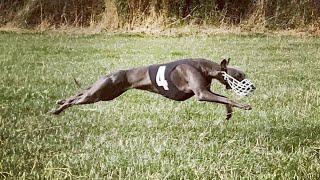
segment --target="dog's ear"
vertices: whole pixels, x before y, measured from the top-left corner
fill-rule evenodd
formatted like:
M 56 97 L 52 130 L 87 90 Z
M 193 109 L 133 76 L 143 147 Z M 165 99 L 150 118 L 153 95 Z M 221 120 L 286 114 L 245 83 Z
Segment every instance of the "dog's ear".
M 230 58 L 227 59 L 229 60 L 223 59 L 220 64 L 221 68 L 221 71 L 226 71 L 227 69 L 227 65 L 229 64 Z

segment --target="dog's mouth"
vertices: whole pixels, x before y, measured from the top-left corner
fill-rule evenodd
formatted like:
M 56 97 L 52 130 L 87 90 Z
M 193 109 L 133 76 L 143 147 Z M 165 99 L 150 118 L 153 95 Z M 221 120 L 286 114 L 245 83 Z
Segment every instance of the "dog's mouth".
M 248 79 L 244 79 L 241 81 L 239 81 L 226 73 L 224 73 L 223 76 L 227 83 L 226 85 L 226 89 L 231 89 L 237 94 L 241 96 L 246 96 L 250 93 L 254 91 L 256 89 L 252 82 Z

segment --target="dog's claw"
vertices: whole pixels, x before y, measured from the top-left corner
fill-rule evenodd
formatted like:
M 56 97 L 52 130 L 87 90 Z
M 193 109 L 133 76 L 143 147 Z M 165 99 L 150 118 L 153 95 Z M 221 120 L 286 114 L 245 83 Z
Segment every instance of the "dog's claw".
M 62 100 L 58 100 L 56 103 L 56 104 L 61 105 L 65 103 L 67 101 L 64 99 L 60 99 Z
M 49 114 L 57 115 L 60 114 L 60 111 L 56 109 L 52 109 L 54 110 L 49 111 Z
M 253 108 L 249 105 L 244 105 L 243 108 L 245 110 L 251 110 Z
M 48 113 L 53 115 L 57 115 L 56 111 L 54 110 L 49 111 Z
M 228 120 L 232 117 L 232 113 L 227 113 L 226 121 L 227 120 Z

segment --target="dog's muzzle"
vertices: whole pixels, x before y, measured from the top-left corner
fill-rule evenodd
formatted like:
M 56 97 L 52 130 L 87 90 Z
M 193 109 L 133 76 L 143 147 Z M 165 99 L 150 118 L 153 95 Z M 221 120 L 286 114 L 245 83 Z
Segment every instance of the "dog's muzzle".
M 254 85 L 253 84 L 250 80 L 246 79 L 244 79 L 241 81 L 239 81 L 228 74 L 224 72 L 223 74 L 224 80 L 226 80 L 229 85 L 233 91 L 237 94 L 241 96 L 245 96 L 249 94 L 249 93 L 254 91 L 255 89 Z

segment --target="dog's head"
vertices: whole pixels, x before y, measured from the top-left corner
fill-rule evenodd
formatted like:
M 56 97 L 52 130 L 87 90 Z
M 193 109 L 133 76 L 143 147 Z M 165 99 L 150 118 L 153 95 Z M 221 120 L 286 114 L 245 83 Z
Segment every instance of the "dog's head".
M 230 57 L 228 60 L 224 59 L 220 62 L 221 70 L 219 74 L 217 79 L 223 84 L 225 85 L 226 89 L 232 89 L 236 91 L 238 91 L 237 94 L 240 94 L 238 93 L 239 91 L 241 95 L 241 91 L 243 92 L 242 94 L 247 94 L 250 92 L 254 91 L 255 89 L 254 85 L 247 79 L 246 78 L 246 74 L 240 69 L 232 67 L 226 67 L 229 65 L 230 59 Z M 245 92 L 247 88 L 249 89 L 247 90 L 249 91 Z

